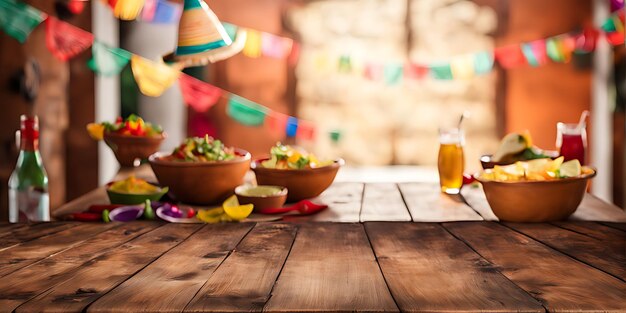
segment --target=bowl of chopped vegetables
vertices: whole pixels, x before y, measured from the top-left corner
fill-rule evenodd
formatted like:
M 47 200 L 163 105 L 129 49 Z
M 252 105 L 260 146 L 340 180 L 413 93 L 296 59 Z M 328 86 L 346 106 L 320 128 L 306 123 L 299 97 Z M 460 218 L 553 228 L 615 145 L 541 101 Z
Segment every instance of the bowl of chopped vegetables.
M 233 194 L 236 187 L 242 184 L 245 175 L 249 168 L 251 156 L 248 151 L 225 146 L 221 141 L 208 136 L 202 138 L 196 137 L 188 138 L 170 154 L 156 153 L 149 157 L 149 162 L 160 184 L 168 186 L 175 199 L 185 203 L 204 205 L 218 204 Z
M 161 187 L 153 185 L 142 179 L 131 176 L 126 179 L 109 183 L 106 189 L 111 204 L 118 204 L 131 205 L 144 203 L 146 200 L 157 201 L 161 199 L 168 191 L 168 187 Z
M 121 166 L 134 166 L 137 159 L 141 160 L 146 159 L 152 154 L 159 150 L 159 148 L 165 138 L 165 134 L 160 126 L 145 121 L 140 117 L 132 114 L 124 120 L 120 117 L 113 123 L 106 122 L 100 123 L 92 123 L 87 125 L 87 129 L 92 138 L 99 140 L 104 140 L 114 153 Z
M 251 167 L 256 176 L 257 184 L 264 185 L 283 186 L 289 190 L 287 198 L 287 202 L 292 202 L 315 197 L 319 195 L 331 185 L 339 169 L 344 163 L 344 159 L 328 160 L 321 161 L 313 154 L 297 148 L 278 143 L 277 145 L 271 148 L 270 154 L 269 158 L 258 159 L 252 162 Z
M 484 170 L 474 176 L 481 183 L 488 203 L 495 215 L 502 221 L 519 222 L 545 222 L 562 220 L 573 214 L 580 204 L 586 191 L 590 179 L 596 175 L 595 169 L 585 166 L 581 166 L 578 160 L 563 162 L 563 156 L 554 160 L 548 159 L 539 159 L 502 166 L 495 165 L 493 169 Z

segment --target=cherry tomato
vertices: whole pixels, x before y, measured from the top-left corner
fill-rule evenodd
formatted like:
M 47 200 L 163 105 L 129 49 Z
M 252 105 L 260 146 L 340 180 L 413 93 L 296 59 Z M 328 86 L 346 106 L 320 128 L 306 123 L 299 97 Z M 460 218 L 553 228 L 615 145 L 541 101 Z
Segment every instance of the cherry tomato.
M 196 214 L 195 210 L 191 208 L 188 208 L 187 213 L 187 218 L 193 218 Z

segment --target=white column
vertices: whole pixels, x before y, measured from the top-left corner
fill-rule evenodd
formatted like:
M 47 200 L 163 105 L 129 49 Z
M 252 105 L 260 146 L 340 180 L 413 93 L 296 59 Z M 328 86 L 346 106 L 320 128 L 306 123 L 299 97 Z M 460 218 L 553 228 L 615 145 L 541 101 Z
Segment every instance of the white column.
M 95 122 L 110 121 L 114 121 L 120 114 L 120 85 L 119 76 L 103 76 L 95 75 Z M 100 41 L 116 48 L 119 43 L 119 22 L 113 15 L 111 9 L 99 1 L 92 1 L 92 27 L 96 40 Z M 101 141 L 98 146 L 98 176 L 99 184 L 104 184 L 110 181 L 116 174 L 119 166 L 112 151 Z
M 598 171 L 597 175 L 593 182 L 593 186 L 592 193 L 606 201 L 612 202 L 612 178 L 613 170 L 612 157 L 613 131 L 612 108 L 610 101 L 609 92 L 611 75 L 612 51 L 610 45 L 604 38 L 600 38 L 596 46 L 596 50 L 594 56 L 594 69 L 592 87 L 591 121 L 593 126 L 592 135 L 590 139 L 590 145 L 592 153 L 591 158 Z M 603 0 L 594 0 L 593 15 L 595 25 L 601 25 L 609 16 L 609 1 Z
M 139 114 L 146 120 L 161 125 L 168 136 L 161 148 L 162 151 L 170 151 L 179 144 L 186 136 L 187 115 L 180 90 L 177 81 L 164 94 L 159 97 L 148 97 L 141 94 L 139 98 Z M 132 52 L 154 61 L 158 60 L 164 55 L 174 50 L 177 42 L 178 23 L 164 24 L 138 22 L 134 22 L 124 35 L 123 42 L 123 47 Z

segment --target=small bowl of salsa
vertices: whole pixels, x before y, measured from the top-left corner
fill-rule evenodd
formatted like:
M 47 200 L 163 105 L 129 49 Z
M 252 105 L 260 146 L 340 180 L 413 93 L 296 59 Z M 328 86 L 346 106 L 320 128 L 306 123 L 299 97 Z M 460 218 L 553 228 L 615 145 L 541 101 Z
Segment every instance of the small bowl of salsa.
M 254 210 L 261 210 L 269 208 L 281 208 L 286 201 L 288 192 L 287 188 L 281 186 L 261 185 L 257 186 L 247 185 L 241 185 L 234 190 L 240 204 L 254 204 Z

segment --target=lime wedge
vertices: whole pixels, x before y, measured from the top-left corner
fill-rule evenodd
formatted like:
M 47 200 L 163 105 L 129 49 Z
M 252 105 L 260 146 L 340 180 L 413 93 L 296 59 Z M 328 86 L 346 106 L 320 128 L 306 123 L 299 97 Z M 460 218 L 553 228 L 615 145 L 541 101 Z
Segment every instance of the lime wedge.
M 565 162 L 563 163 L 562 163 L 559 169 L 559 173 L 560 177 L 576 177 L 581 175 L 582 170 L 580 162 L 576 159 Z

